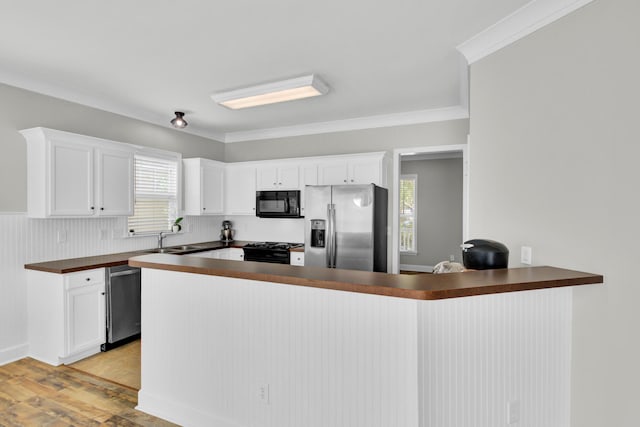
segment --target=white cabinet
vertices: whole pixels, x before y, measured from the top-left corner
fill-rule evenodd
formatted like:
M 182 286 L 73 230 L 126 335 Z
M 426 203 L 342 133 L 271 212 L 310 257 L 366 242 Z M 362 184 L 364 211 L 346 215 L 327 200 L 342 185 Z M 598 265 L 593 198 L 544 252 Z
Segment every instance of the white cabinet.
M 239 248 L 230 248 L 226 250 L 228 250 L 228 254 L 229 258 L 227 259 L 238 261 L 243 261 L 244 259 L 244 253 L 243 249 Z
M 274 165 L 262 166 L 257 168 L 257 190 L 294 190 L 299 189 L 299 182 L 300 184 L 298 165 L 296 164 L 289 165 Z
M 290 254 L 290 265 L 300 266 L 304 266 L 304 252 L 291 251 Z
M 319 185 L 369 184 L 373 183 L 386 188 L 386 157 L 382 154 L 374 155 L 361 155 L 344 158 L 338 158 L 330 162 L 324 161 L 318 165 L 318 177 Z
M 27 142 L 28 216 L 36 218 L 59 217 L 126 216 L 133 215 L 134 174 L 133 165 L 134 150 L 126 145 L 90 137 L 43 128 L 34 128 L 21 131 Z
M 133 215 L 134 207 L 134 196 L 133 192 L 134 184 L 134 155 L 132 151 L 123 149 L 111 148 L 104 146 L 95 150 L 96 166 L 96 170 L 97 178 L 95 184 L 97 201 L 95 206 L 98 215 L 111 216 L 128 216 Z
M 306 197 L 305 192 L 305 187 L 308 185 L 318 185 L 318 167 L 316 163 L 303 163 L 300 167 L 300 183 L 301 199 L 300 203 L 301 209 L 301 215 L 304 216 L 305 214 Z
M 42 208 L 47 210 L 45 215 L 56 216 L 89 216 L 94 214 L 94 195 L 93 186 L 94 170 L 93 147 L 82 144 L 77 144 L 60 140 L 49 140 L 47 145 L 43 145 L 35 148 L 43 151 L 42 158 L 43 162 L 39 165 L 32 165 L 28 163 L 29 172 L 39 167 L 43 168 L 37 173 L 43 175 L 41 184 L 45 185 L 38 194 L 32 193 L 32 187 L 28 188 L 29 196 L 36 195 L 43 199 L 39 203 L 45 202 Z M 27 178 L 33 177 L 29 173 Z M 33 182 L 29 181 L 29 185 Z
M 58 274 L 31 270 L 27 270 L 29 348 L 29 355 L 36 359 L 53 365 L 68 364 L 100 352 L 100 347 L 106 340 L 105 289 L 105 270 L 101 268 L 66 274 Z
M 67 284 L 65 299 L 65 306 L 66 352 L 63 356 L 67 357 L 97 348 L 105 342 L 106 327 L 105 322 L 105 284 L 103 278 L 102 282 L 88 282 L 75 285 Z M 104 275 L 104 270 L 99 269 L 100 272 Z
M 238 165 L 227 165 L 225 172 L 225 213 L 229 215 L 255 215 L 256 179 L 256 170 L 255 166 Z
M 183 159 L 184 185 L 184 211 L 185 215 L 219 215 L 224 214 L 225 172 L 225 167 L 224 163 L 201 158 Z
M 223 248 L 214 250 L 200 252 L 184 255 L 185 256 L 200 257 L 218 259 L 222 259 L 240 261 L 244 261 L 244 251 L 240 248 Z

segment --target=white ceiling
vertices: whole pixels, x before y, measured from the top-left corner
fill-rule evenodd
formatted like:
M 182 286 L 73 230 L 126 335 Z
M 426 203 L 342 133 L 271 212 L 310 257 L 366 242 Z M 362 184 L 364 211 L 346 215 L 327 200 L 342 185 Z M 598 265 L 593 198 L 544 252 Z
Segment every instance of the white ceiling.
M 423 114 L 428 111 L 464 105 L 460 95 L 466 96 L 462 57 L 456 47 L 525 5 L 530 0 L 325 0 L 313 3 L 297 0 L 192 0 L 174 1 L 162 0 L 108 1 L 86 0 L 0 0 L 0 81 L 99 108 L 167 126 L 175 110 L 185 111 L 189 126 L 186 131 L 224 141 L 238 140 L 266 129 L 291 127 L 372 117 L 380 119 L 404 113 Z M 330 85 L 330 93 L 321 97 L 235 111 L 216 105 L 210 98 L 210 93 L 299 76 L 315 72 Z

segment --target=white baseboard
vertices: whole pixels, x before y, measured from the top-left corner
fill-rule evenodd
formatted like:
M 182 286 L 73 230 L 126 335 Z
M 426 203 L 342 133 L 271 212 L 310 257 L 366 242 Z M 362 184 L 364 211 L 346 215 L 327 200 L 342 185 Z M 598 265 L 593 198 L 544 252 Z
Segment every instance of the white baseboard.
M 422 265 L 400 264 L 400 270 L 403 271 L 409 271 L 426 272 L 430 273 L 433 272 L 433 266 Z
M 19 360 L 27 356 L 29 347 L 28 343 L 24 343 L 19 345 L 3 349 L 0 349 L 0 366 Z
M 167 400 L 167 399 L 146 393 L 141 389 L 138 393 L 138 404 L 135 409 L 177 424 L 186 425 L 203 425 L 222 427 L 242 427 L 235 421 L 222 418 L 210 413 L 206 413 L 200 410 Z

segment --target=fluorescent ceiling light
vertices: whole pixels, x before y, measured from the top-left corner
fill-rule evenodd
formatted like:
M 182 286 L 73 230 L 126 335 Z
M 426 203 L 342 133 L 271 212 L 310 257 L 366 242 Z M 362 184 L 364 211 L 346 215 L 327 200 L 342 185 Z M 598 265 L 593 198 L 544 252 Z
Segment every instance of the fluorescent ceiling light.
M 312 74 L 306 76 L 275 82 L 224 92 L 212 94 L 211 98 L 217 103 L 231 109 L 239 109 L 311 97 L 322 95 L 327 93 L 329 89 L 327 85 L 319 78 Z

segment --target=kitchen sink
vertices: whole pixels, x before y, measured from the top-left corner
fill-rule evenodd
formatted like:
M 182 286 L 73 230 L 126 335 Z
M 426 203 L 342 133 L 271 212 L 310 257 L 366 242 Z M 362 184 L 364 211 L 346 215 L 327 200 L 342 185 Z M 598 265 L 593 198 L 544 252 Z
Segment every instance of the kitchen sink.
M 201 247 L 199 246 L 187 245 L 183 245 L 181 246 L 177 246 L 169 248 L 169 249 L 173 249 L 181 251 L 185 251 L 201 249 Z
M 158 248 L 154 249 L 147 250 L 144 252 L 151 253 L 164 253 L 175 254 L 183 251 L 182 249 L 176 248 Z

